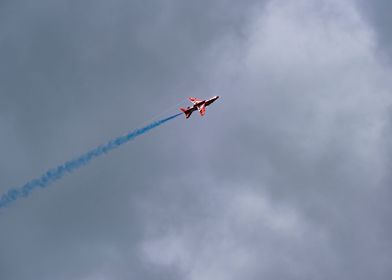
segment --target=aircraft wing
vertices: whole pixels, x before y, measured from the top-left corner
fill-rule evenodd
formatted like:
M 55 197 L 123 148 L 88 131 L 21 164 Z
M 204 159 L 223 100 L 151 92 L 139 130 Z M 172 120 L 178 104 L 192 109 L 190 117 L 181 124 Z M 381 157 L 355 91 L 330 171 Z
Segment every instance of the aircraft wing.
M 201 116 L 204 116 L 206 110 L 206 106 L 204 104 L 200 106 L 198 106 L 198 110 L 199 110 Z
M 189 100 L 194 104 L 196 104 L 202 101 L 203 100 L 196 99 L 198 98 L 190 97 L 189 96 Z

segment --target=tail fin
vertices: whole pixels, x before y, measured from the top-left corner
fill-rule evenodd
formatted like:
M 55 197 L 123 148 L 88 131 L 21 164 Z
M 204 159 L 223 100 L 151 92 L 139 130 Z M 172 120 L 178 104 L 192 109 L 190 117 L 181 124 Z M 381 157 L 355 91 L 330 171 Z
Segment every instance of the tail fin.
M 182 108 L 179 109 L 185 114 L 187 120 L 189 117 L 190 117 L 193 111 L 188 109 Z

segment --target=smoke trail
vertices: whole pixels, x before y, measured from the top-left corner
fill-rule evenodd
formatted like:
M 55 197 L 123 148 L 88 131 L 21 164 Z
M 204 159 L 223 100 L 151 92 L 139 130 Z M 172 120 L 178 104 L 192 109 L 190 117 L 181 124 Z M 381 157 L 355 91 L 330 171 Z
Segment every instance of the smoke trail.
M 133 139 L 138 136 L 143 134 L 165 123 L 166 122 L 175 118 L 183 113 L 179 113 L 177 114 L 152 123 L 142 128 L 133 131 L 123 136 L 118 137 L 110 141 L 106 144 L 96 147 L 98 148 L 93 149 L 73 160 L 65 162 L 65 163 L 49 170 L 38 178 L 32 180 L 19 188 L 10 189 L 10 190 L 1 196 L 0 203 L 0 209 L 6 206 L 10 203 L 22 197 L 26 197 L 35 189 L 39 187 L 43 188 L 47 186 L 51 183 L 62 178 L 65 174 L 70 173 L 89 163 L 93 159 L 109 152 Z

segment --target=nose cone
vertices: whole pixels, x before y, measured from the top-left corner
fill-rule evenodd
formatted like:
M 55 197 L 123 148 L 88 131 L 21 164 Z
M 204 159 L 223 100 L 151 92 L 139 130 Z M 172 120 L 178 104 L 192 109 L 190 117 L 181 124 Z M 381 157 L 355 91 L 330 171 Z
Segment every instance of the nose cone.
M 219 97 L 220 96 L 214 96 L 214 98 L 216 101 Z

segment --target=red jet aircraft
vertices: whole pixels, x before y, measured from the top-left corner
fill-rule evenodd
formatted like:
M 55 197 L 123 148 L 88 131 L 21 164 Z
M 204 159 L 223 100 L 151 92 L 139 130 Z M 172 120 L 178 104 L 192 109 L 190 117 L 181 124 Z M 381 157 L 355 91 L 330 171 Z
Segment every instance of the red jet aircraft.
M 190 117 L 193 112 L 194 111 L 198 110 L 199 111 L 201 116 L 204 116 L 207 105 L 208 106 L 213 103 L 213 102 L 219 98 L 219 96 L 215 96 L 207 100 L 200 100 L 191 96 L 189 99 L 194 105 L 191 107 L 184 108 L 180 108 L 180 109 L 185 115 L 187 120 Z

